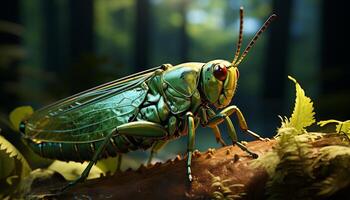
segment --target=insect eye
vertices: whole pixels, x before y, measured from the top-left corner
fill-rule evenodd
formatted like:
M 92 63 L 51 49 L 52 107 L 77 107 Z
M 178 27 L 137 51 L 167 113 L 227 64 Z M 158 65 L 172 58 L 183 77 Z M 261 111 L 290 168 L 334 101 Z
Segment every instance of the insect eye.
M 216 66 L 215 64 L 213 75 L 214 73 L 215 78 L 221 81 L 224 81 L 226 79 L 227 75 L 227 70 L 226 66 L 225 66 L 221 64 L 217 64 Z

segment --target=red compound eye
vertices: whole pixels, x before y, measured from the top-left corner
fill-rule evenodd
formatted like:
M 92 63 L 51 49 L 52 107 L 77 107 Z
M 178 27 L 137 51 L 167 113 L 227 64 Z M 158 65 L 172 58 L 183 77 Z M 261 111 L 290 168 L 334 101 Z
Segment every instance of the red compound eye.
M 226 79 L 227 75 L 227 69 L 224 65 L 220 64 L 216 65 L 215 64 L 213 75 L 214 73 L 215 78 L 221 81 L 224 81 Z

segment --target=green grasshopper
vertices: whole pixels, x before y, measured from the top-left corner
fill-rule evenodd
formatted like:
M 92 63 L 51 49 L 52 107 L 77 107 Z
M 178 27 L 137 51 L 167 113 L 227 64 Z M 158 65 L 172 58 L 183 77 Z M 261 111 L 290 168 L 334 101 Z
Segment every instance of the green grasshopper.
M 237 140 L 236 132 L 229 116 L 236 113 L 241 130 L 261 140 L 265 140 L 257 134 L 249 130 L 245 119 L 241 111 L 235 105 L 229 105 L 234 95 L 239 77 L 238 66 L 242 61 L 261 33 L 265 30 L 276 15 L 271 15 L 249 43 L 243 54 L 239 57 L 242 43 L 243 21 L 243 8 L 240 8 L 240 26 L 236 52 L 233 61 L 215 60 L 205 63 L 193 62 L 185 63 L 174 66 L 167 64 L 131 75 L 93 88 L 56 102 L 35 112 L 28 118 L 21 123 L 19 128 L 30 148 L 39 155 L 43 157 L 69 161 L 90 161 L 88 165 L 79 178 L 67 185 L 64 189 L 76 184 L 85 180 L 94 164 L 101 158 L 112 157 L 135 150 L 151 148 L 150 163 L 154 154 L 169 141 L 179 137 L 187 135 L 188 139 L 187 148 L 187 175 L 189 182 L 193 180 L 191 169 L 191 160 L 194 149 L 195 129 L 200 124 L 204 127 L 210 127 L 213 131 L 218 142 L 225 146 L 218 125 L 223 122 L 227 123 L 229 135 L 233 143 L 256 159 L 257 154 L 253 153 Z M 215 113 L 213 109 L 224 108 L 220 113 Z

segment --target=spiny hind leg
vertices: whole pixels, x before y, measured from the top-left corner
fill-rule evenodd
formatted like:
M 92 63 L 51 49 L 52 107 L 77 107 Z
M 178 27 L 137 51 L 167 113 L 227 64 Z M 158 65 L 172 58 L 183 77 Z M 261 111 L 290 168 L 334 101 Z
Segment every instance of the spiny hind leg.
M 152 163 L 152 160 L 155 154 L 157 154 L 159 150 L 163 148 L 168 144 L 169 140 L 160 140 L 156 142 L 152 145 L 150 152 L 150 155 L 147 163 L 148 165 Z M 167 129 L 168 133 L 168 135 L 174 135 L 176 130 L 177 130 L 177 118 L 173 116 L 169 118 Z
M 82 174 L 77 179 L 72 182 L 71 182 L 61 189 L 61 193 L 62 192 L 70 188 L 80 182 L 83 182 L 87 177 L 92 167 L 97 161 L 101 156 L 109 142 L 112 137 L 113 136 L 117 134 L 132 136 L 136 137 L 161 138 L 166 136 L 167 134 L 166 130 L 160 125 L 155 123 L 144 121 L 138 121 L 134 122 L 131 122 L 118 126 L 115 130 L 110 132 L 99 146 L 97 150 L 94 154 L 93 157 L 86 168 L 84 170 Z
M 77 184 L 77 183 L 82 182 L 87 178 L 92 167 L 97 161 L 100 157 L 105 148 L 113 135 L 116 133 L 116 130 L 110 132 L 99 146 L 97 150 L 94 154 L 92 159 L 79 177 L 75 180 L 69 183 L 64 187 L 61 190 L 61 192 L 65 191 L 70 188 Z

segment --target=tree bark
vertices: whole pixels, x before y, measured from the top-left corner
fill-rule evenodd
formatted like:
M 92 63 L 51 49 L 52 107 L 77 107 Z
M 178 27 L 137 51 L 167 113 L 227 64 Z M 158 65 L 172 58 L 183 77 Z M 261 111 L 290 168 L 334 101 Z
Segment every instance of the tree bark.
M 142 166 L 137 170 L 128 170 L 124 172 L 120 172 L 113 175 L 87 181 L 74 187 L 56 198 L 61 199 L 83 198 L 100 199 L 207 199 L 214 199 L 221 195 L 227 199 L 233 198 L 250 199 L 266 199 L 266 184 L 269 178 L 267 172 L 261 168 L 254 168 L 249 165 L 252 158 L 236 146 L 227 146 L 216 150 L 210 149 L 205 152 L 195 152 L 192 164 L 192 170 L 194 179 L 192 183 L 188 182 L 186 174 L 186 158 L 180 158 L 180 156 L 173 160 L 169 160 L 163 164 L 159 163 L 149 166 Z M 270 141 L 254 141 L 247 144 L 249 149 L 259 154 L 260 156 L 272 150 L 276 143 L 275 139 Z M 331 137 L 325 137 L 317 140 L 311 143 L 313 152 L 317 152 L 322 147 L 330 145 L 343 144 L 343 138 L 334 135 Z M 46 181 L 32 185 L 31 196 L 39 196 L 53 188 L 66 183 L 62 183 L 48 184 Z M 344 188 L 343 193 L 346 194 Z

